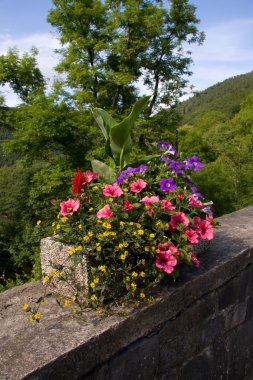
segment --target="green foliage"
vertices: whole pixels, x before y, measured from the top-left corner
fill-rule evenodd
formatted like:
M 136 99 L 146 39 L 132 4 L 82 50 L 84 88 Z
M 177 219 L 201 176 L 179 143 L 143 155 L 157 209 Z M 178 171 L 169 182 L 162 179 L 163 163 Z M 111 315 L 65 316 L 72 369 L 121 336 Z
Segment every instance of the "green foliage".
M 155 2 L 148 0 L 105 1 L 95 0 L 84 1 L 53 0 L 54 7 L 49 12 L 48 21 L 58 29 L 60 41 L 62 45 L 61 53 L 63 58 L 57 68 L 59 72 L 67 73 L 67 84 L 74 89 L 75 97 L 82 105 L 91 105 L 109 110 L 113 109 L 120 113 L 124 113 L 137 100 L 137 82 L 144 73 L 144 83 L 151 89 L 153 93 L 147 115 L 151 115 L 154 109 L 161 103 L 169 104 L 173 102 L 181 92 L 186 82 L 184 78 L 190 74 L 189 69 L 191 58 L 182 48 L 187 43 L 201 43 L 203 39 L 203 33 L 198 32 L 197 25 L 199 21 L 195 15 L 195 7 L 189 4 L 188 0 L 172 0 L 169 8 L 164 1 Z
M 210 87 L 178 105 L 178 112 L 183 116 L 183 123 L 195 124 L 195 122 L 198 118 L 204 116 L 209 111 L 217 111 L 221 112 L 230 118 L 231 118 L 240 111 L 241 104 L 253 89 L 253 72 L 236 76 Z
M 37 65 L 36 58 L 38 52 L 36 48 L 31 48 L 30 54 L 24 53 L 22 57 L 20 57 L 19 52 L 16 48 L 11 48 L 6 55 L 0 55 L 0 85 L 9 84 L 13 91 L 25 102 L 29 102 L 29 97 L 36 91 L 44 91 L 45 83 L 44 79 Z

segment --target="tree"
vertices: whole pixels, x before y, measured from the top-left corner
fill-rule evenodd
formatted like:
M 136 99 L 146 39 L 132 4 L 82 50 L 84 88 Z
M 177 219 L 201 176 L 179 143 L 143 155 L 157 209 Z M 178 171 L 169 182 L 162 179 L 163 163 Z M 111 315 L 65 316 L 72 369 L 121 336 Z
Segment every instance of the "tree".
M 22 101 L 29 102 L 29 97 L 34 91 L 38 90 L 43 91 L 45 86 L 45 81 L 41 72 L 37 65 L 36 57 L 38 53 L 37 48 L 31 48 L 30 54 L 24 53 L 20 58 L 19 51 L 15 48 L 11 48 L 6 55 L 0 55 L 0 85 L 9 84 L 13 91 L 20 97 Z
M 107 1 L 93 0 L 53 0 L 54 8 L 49 11 L 48 21 L 58 29 L 62 49 L 58 50 L 63 55 L 57 71 L 67 73 L 67 84 L 75 90 L 75 97 L 81 104 L 96 106 L 109 110 L 114 109 L 121 113 L 125 112 L 136 100 L 138 93 L 138 81 L 142 80 L 152 90 L 153 94 L 147 114 L 148 117 L 162 103 L 171 104 L 181 92 L 186 83 L 185 76 L 190 74 L 189 69 L 191 57 L 183 48 L 186 43 L 202 43 L 204 36 L 197 29 L 198 20 L 195 15 L 195 7 L 189 4 L 188 0 L 172 0 L 169 8 L 165 6 L 163 1 L 140 0 Z

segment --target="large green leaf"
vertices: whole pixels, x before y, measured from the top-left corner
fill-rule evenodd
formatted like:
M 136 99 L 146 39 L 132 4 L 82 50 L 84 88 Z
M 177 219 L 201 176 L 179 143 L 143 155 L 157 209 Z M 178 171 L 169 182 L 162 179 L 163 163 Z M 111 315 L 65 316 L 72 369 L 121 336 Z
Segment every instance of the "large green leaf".
M 92 169 L 94 172 L 98 172 L 101 177 L 111 182 L 113 182 L 115 179 L 116 181 L 116 173 L 111 167 L 104 163 L 98 160 L 91 160 Z
M 98 108 L 94 108 L 92 111 L 94 117 L 104 136 L 106 141 L 110 138 L 109 137 L 110 130 L 113 126 L 117 124 L 117 123 L 111 116 L 111 115 L 102 109 Z

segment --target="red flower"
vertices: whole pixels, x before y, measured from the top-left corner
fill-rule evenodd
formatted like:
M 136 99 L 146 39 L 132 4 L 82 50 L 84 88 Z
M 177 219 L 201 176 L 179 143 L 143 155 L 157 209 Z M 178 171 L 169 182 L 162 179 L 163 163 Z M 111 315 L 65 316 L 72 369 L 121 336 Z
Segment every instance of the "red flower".
M 126 200 L 124 200 L 124 210 L 130 210 L 134 208 L 136 207 L 128 201 Z
M 99 174 L 95 172 L 92 172 L 88 170 L 86 172 L 82 173 L 80 169 L 78 167 L 78 171 L 77 175 L 74 176 L 73 181 L 73 194 L 77 194 L 81 195 L 83 193 L 83 189 L 87 183 L 91 182 L 93 179 L 97 178 Z

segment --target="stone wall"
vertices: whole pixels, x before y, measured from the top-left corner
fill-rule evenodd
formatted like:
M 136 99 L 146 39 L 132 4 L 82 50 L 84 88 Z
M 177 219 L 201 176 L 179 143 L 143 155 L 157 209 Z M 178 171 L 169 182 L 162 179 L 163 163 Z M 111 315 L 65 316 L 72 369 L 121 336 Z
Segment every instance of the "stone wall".
M 154 291 L 154 304 L 130 310 L 127 316 L 121 317 L 116 314 L 103 319 L 93 311 L 87 312 L 84 319 L 72 321 L 66 317 L 66 311 L 59 308 L 51 298 L 43 307 L 41 323 L 30 323 L 22 310 L 22 305 L 38 297 L 42 291 L 40 282 L 23 285 L 0 294 L 0 380 L 26 379 L 79 380 L 118 380 L 151 379 L 181 380 L 215 379 L 248 380 L 253 379 L 253 206 L 220 218 L 221 226 L 216 234 L 213 244 L 209 251 L 200 257 L 201 263 L 200 268 L 182 268 L 180 279 L 175 284 L 167 283 Z

